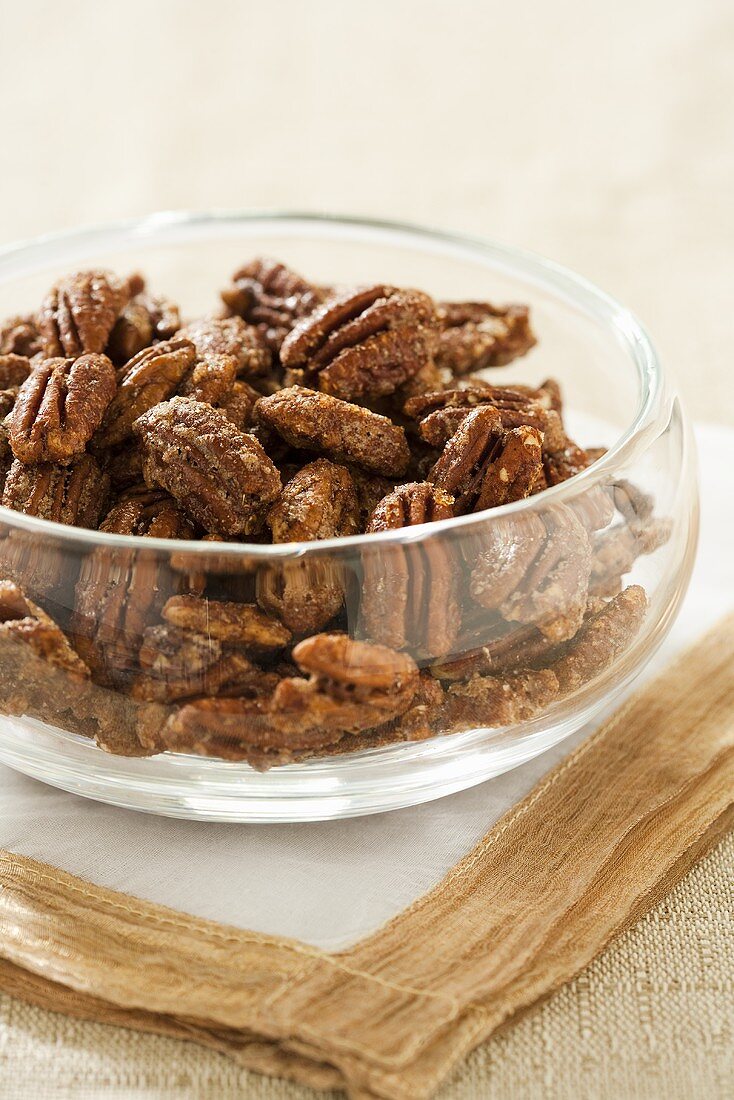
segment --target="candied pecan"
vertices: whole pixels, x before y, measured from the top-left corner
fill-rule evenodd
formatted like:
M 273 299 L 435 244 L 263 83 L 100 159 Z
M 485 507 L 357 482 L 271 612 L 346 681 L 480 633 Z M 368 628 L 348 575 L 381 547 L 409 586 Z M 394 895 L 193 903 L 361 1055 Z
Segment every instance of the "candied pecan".
M 278 750 L 287 747 L 288 737 L 271 727 L 266 702 L 258 698 L 207 698 L 191 701 L 171 714 L 160 733 L 156 748 L 233 760 L 248 759 L 251 751 Z
M 111 273 L 102 270 L 80 271 L 63 278 L 54 285 L 42 304 L 38 322 L 44 341 L 45 354 L 49 357 L 63 356 L 76 358 L 86 353 L 103 353 L 119 312 L 130 293 Z
M 514 672 L 502 675 L 477 676 L 464 684 L 452 684 L 447 691 L 442 716 L 443 728 L 448 731 L 466 730 L 475 727 L 499 727 L 513 725 L 531 718 L 554 701 L 559 691 L 558 679 L 553 671 L 546 669 L 520 669 Z
M 5 639 L 14 640 L 29 646 L 36 657 L 80 679 L 89 678 L 89 669 L 72 647 L 63 632 L 50 616 L 27 598 L 18 585 L 9 580 L 0 580 L 0 634 Z
M 434 339 L 435 307 L 429 296 L 417 291 L 405 291 L 380 285 L 349 292 L 330 299 L 297 324 L 283 341 L 280 360 L 288 370 L 290 380 L 316 386 L 322 391 L 344 400 L 356 401 L 389 395 L 425 366 L 430 359 Z
M 255 405 L 262 395 L 245 382 L 237 379 L 233 385 L 228 395 L 219 405 L 221 411 L 229 421 L 242 431 L 247 431 L 254 423 Z
M 270 703 L 270 721 L 273 727 L 288 736 L 290 745 L 295 748 L 333 741 L 348 733 L 356 733 L 387 722 L 405 712 L 413 701 L 419 686 L 419 672 L 411 658 L 381 645 L 356 641 L 340 634 L 320 634 L 305 639 L 294 648 L 293 657 L 301 669 L 310 674 L 310 679 L 287 678 L 279 681 Z
M 208 635 L 178 628 L 169 624 L 163 624 L 145 629 L 138 657 L 142 672 L 133 682 L 130 692 L 134 698 L 159 702 L 171 702 L 202 695 L 213 695 L 230 691 L 236 693 L 254 685 L 263 674 L 243 654 L 223 648 L 220 642 Z
M 177 590 L 180 580 L 171 574 L 160 555 L 144 549 L 100 546 L 83 560 L 76 590 L 76 602 L 72 626 L 76 646 L 101 683 L 125 681 L 137 670 L 137 656 L 144 630 L 159 613 L 168 598 Z M 164 494 L 149 494 L 147 499 L 142 495 L 123 501 L 108 514 L 100 528 L 105 532 L 149 538 L 188 537 L 192 531 L 169 497 Z
M 614 503 L 621 514 L 630 524 L 644 523 L 650 519 L 653 513 L 654 505 L 654 500 L 652 496 L 633 483 L 626 479 L 620 479 L 613 484 L 612 488 Z
M 637 635 L 644 619 L 649 604 L 643 587 L 635 585 L 627 588 L 616 596 L 599 611 L 584 622 L 563 656 L 554 663 L 552 668 L 558 680 L 561 693 L 566 694 L 579 688 L 601 673 L 622 655 Z
M 591 551 L 588 534 L 572 510 L 560 504 L 539 514 L 497 520 L 481 533 L 485 547 L 478 557 L 472 573 L 471 588 L 473 596 L 487 609 L 497 608 L 506 620 L 536 625 L 545 636 L 556 642 L 572 637 L 580 625 L 585 609 L 591 565 Z
M 111 359 L 118 365 L 122 365 L 152 343 L 171 339 L 182 325 L 178 308 L 173 302 L 163 297 L 140 293 L 134 297 L 123 307 L 111 332 L 106 350 Z
M 546 450 L 565 446 L 566 437 L 558 414 L 544 407 L 539 390 L 492 386 L 478 380 L 471 385 L 424 394 L 410 399 L 405 403 L 404 410 L 407 415 L 420 421 L 419 431 L 422 438 L 433 446 L 443 447 L 472 409 L 480 405 L 491 405 L 499 411 L 502 427 L 507 430 L 526 425 L 534 427 L 543 434 L 543 445 Z
M 357 534 L 359 529 L 357 498 L 349 471 L 344 467 L 322 458 L 307 464 L 287 482 L 280 497 L 270 510 L 267 519 L 275 543 L 326 539 Z
M 541 667 L 558 648 L 556 643 L 550 640 L 534 626 L 519 626 L 503 633 L 484 644 L 455 658 L 431 665 L 430 673 L 441 681 L 455 681 L 468 680 L 476 676 L 493 675 L 522 667 Z
M 191 539 L 194 535 L 194 529 L 179 509 L 174 499 L 165 492 L 149 489 L 145 486 L 139 486 L 124 493 L 120 499 L 107 514 L 100 527 L 101 530 L 111 533 L 162 538 Z
M 324 292 L 281 263 L 267 258 L 256 258 L 235 272 L 232 278 L 232 285 L 221 292 L 222 300 L 231 311 L 256 327 L 273 353 L 277 354 L 284 339 L 298 319 L 306 316 L 324 299 Z
M 594 541 L 591 573 L 589 587 L 592 593 L 599 596 L 615 596 L 622 588 L 622 577 L 630 571 L 639 556 L 652 554 L 668 541 L 672 528 L 670 520 L 651 520 L 643 524 L 619 524 L 598 535 Z
M 359 506 L 349 470 L 326 459 L 318 459 L 305 466 L 288 481 L 279 499 L 269 511 L 267 520 L 275 543 L 320 540 L 352 535 L 359 531 Z M 306 557 L 270 566 L 258 573 L 257 593 L 260 604 L 276 615 L 289 627 L 299 633 L 318 631 L 331 621 L 341 608 L 344 598 L 344 570 L 336 561 Z
M 574 635 L 583 617 L 591 565 L 591 551 L 587 533 L 572 510 L 558 505 L 542 514 L 546 530 L 546 539 L 521 585 L 507 597 L 500 609 L 506 620 L 527 623 L 535 623 L 544 635 L 555 641 L 562 641 Z
M 495 517 L 477 537 L 481 547 L 471 573 L 471 595 L 483 607 L 489 609 L 500 609 L 506 600 L 522 585 L 530 570 L 533 563 L 544 547 L 547 539 L 546 527 L 541 515 L 530 512 L 519 517 Z
M 487 405 L 472 410 L 460 426 L 429 474 L 428 480 L 455 497 L 457 515 L 472 510 L 479 511 L 525 497 L 529 494 L 541 468 L 542 437 L 537 429 L 527 426 L 503 431 L 499 410 Z
M 2 353 L 0 357 L 0 390 L 9 390 L 20 386 L 28 376 L 31 370 L 31 360 L 26 356 L 13 353 Z
M 231 355 L 237 362 L 237 374 L 246 378 L 259 376 L 267 373 L 271 367 L 272 359 L 271 353 L 256 329 L 245 323 L 239 316 L 224 318 L 206 317 L 191 323 L 178 332 L 178 337 L 187 339 L 195 345 L 198 355 L 202 358 L 207 358 L 213 355 Z
M 558 484 L 578 474 L 584 470 L 591 464 L 587 452 L 566 437 L 564 445 L 556 451 L 544 451 L 543 458 L 543 467 L 547 483 L 550 486 Z
M 109 479 L 90 455 L 83 454 L 65 466 L 46 463 L 35 465 L 26 465 L 15 459 L 8 473 L 2 499 L 5 506 L 20 512 L 55 522 L 89 528 L 96 528 L 109 491 Z
M 231 395 L 236 376 L 237 364 L 233 356 L 227 355 L 212 355 L 195 362 L 183 379 L 178 389 L 179 394 L 213 406 L 219 406 Z
M 575 513 L 584 527 L 590 532 L 598 531 L 608 526 L 614 518 L 614 505 L 612 493 L 609 487 L 596 485 L 590 487 L 570 501 L 568 505 Z
M 380 474 L 399 476 L 407 470 L 410 460 L 410 452 L 403 429 L 386 418 L 354 404 L 298 386 L 292 386 L 259 401 L 255 410 L 259 420 L 275 431 L 292 446 L 312 451 L 322 451 L 338 461 L 352 463 Z
M 364 470 L 357 466 L 351 465 L 349 469 L 357 498 L 359 513 L 359 528 L 361 532 L 365 530 L 370 517 L 381 500 L 396 487 L 394 480 Z
M 132 445 L 132 441 L 129 441 L 120 448 L 105 455 L 106 461 L 105 468 L 110 478 L 112 487 L 115 492 L 121 492 L 144 483 L 142 469 L 142 451 L 138 444 Z
M 143 466 L 146 482 L 152 486 L 158 485 L 171 493 L 191 517 L 209 532 L 232 536 L 255 533 L 261 524 L 266 507 L 278 496 L 281 486 L 280 475 L 257 441 L 252 437 L 241 432 L 219 412 L 204 404 L 185 397 L 176 397 L 152 408 L 135 422 L 135 432 L 142 442 L 144 454 Z
M 417 652 L 436 657 L 449 652 L 457 635 L 460 617 L 456 585 L 457 571 L 448 545 L 436 539 L 427 538 L 418 543 L 365 547 L 362 556 L 363 573 L 362 613 L 367 633 L 374 640 L 397 649 L 408 647 Z M 385 497 L 375 509 L 367 527 L 367 533 L 392 530 L 449 518 L 453 515 L 453 498 L 442 490 L 428 484 L 413 483 L 399 487 Z
M 291 638 L 291 632 L 280 622 L 272 618 L 255 606 L 235 602 L 201 598 L 189 595 L 172 596 L 163 607 L 162 616 L 166 621 L 176 627 L 201 634 L 222 643 L 257 653 L 272 653 L 286 646 Z
M 0 323 L 0 355 L 13 354 L 30 358 L 39 353 L 43 350 L 43 342 L 36 319 L 32 314 L 25 316 L 13 316 Z
M 461 375 L 493 366 L 503 365 L 524 354 L 537 342 L 530 325 L 529 308 L 523 305 L 510 305 L 506 307 L 496 307 L 488 303 L 458 302 L 439 304 L 437 312 L 440 329 L 435 357 L 438 366 L 449 369 L 453 375 Z
M 85 354 L 75 360 L 59 358 L 45 360 L 33 369 L 20 388 L 13 412 L 10 430 L 10 444 L 15 457 L 28 464 L 43 462 L 66 462 L 84 452 L 86 445 L 99 426 L 116 390 L 115 372 L 110 360 L 102 354 Z
M 120 373 L 117 392 L 108 409 L 97 440 L 100 446 L 113 447 L 121 443 L 131 435 L 134 422 L 138 417 L 172 395 L 196 360 L 196 350 L 191 341 L 177 338 L 144 349 L 131 359 Z

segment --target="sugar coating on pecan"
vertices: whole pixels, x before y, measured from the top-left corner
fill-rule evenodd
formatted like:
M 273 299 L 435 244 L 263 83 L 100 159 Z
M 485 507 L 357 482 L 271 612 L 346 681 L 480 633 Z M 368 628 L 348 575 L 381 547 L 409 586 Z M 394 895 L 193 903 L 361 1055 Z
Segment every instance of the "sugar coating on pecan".
M 237 316 L 225 318 L 205 317 L 187 325 L 177 333 L 178 337 L 193 342 L 199 357 L 206 358 L 213 355 L 229 355 L 235 359 L 237 366 L 237 375 L 247 378 L 260 376 L 267 373 L 271 366 L 272 360 L 271 352 L 256 329 Z
M 455 497 L 457 515 L 472 510 L 480 511 L 528 496 L 542 468 L 542 437 L 536 428 L 526 426 L 504 431 L 499 411 L 491 405 L 483 405 L 471 411 L 461 424 L 428 475 L 428 480 Z
M 221 293 L 222 300 L 229 309 L 257 328 L 269 348 L 275 353 L 279 351 L 284 339 L 299 319 L 308 315 L 325 298 L 325 292 L 312 284 L 281 262 L 266 258 L 256 258 L 239 269 L 232 275 L 232 284 Z
M 142 350 L 130 360 L 120 372 L 117 391 L 107 411 L 100 434 L 99 443 L 107 448 L 117 446 L 131 435 L 135 420 L 144 413 L 172 395 L 196 362 L 196 349 L 190 340 L 176 338 Z
M 281 492 L 281 480 L 277 469 L 254 438 L 241 432 L 218 411 L 205 404 L 183 397 L 175 397 L 152 408 L 135 422 L 135 432 L 143 445 L 143 469 L 146 483 L 165 489 L 176 499 L 191 518 L 209 532 L 229 536 L 251 534 L 261 527 L 266 508 Z
M 293 447 L 324 452 L 338 462 L 352 463 L 379 474 L 399 476 L 407 470 L 411 456 L 404 430 L 387 418 L 362 407 L 331 396 L 298 386 L 292 386 L 260 400 L 255 411 L 261 422 L 275 431 Z
M 345 400 L 354 401 L 390 395 L 430 361 L 434 341 L 435 307 L 429 296 L 419 291 L 399 290 L 381 284 L 344 293 L 329 299 L 296 325 L 284 340 L 281 349 L 281 362 L 291 372 L 293 381 L 300 381 Z
M 494 306 L 488 303 L 472 302 L 439 303 L 438 310 L 439 333 L 435 359 L 439 366 L 447 368 L 455 375 L 462 375 L 488 367 L 504 365 L 524 354 L 535 345 L 536 339 L 530 324 L 529 310 L 525 305 Z
M 138 657 L 142 672 L 132 682 L 131 693 L 134 698 L 160 702 L 172 702 L 197 696 L 244 692 L 256 685 L 263 674 L 243 653 L 222 646 L 220 642 L 206 634 L 200 634 L 167 624 L 163 624 L 145 629 Z
M 64 524 L 90 528 L 97 528 L 109 491 L 109 480 L 92 456 L 83 454 L 64 466 L 50 463 L 27 465 L 16 459 L 11 466 L 6 479 L 2 500 L 5 506 L 25 514 Z
M 142 537 L 190 539 L 194 536 L 194 529 L 171 496 L 163 491 L 149 489 L 144 485 L 125 492 L 107 514 L 100 525 L 100 530 L 111 533 Z
M 104 414 L 115 394 L 117 386 L 114 368 L 107 356 L 99 354 L 85 354 L 76 359 L 52 358 L 43 361 L 33 368 L 20 388 L 13 411 L 10 433 L 10 444 L 15 457 L 26 463 L 65 462 L 84 452 L 87 444 L 101 424 Z
M 110 272 L 102 270 L 80 271 L 59 280 L 50 291 L 41 306 L 38 322 L 43 339 L 45 354 L 49 357 L 78 357 L 88 352 L 95 353 L 103 352 L 120 310 L 129 295 L 129 289 Z

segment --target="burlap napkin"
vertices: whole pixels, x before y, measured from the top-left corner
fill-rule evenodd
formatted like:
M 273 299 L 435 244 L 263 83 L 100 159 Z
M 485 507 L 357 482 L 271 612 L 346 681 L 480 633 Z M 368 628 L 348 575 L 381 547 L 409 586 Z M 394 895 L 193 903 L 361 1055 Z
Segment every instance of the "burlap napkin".
M 634 698 L 506 815 L 436 888 L 374 934 L 348 950 L 330 955 L 300 942 L 236 930 L 108 891 L 26 858 L 0 852 L 0 987 L 37 1004 L 89 1019 L 186 1038 L 222 1050 L 249 1068 L 289 1077 L 319 1088 L 344 1087 L 355 1097 L 426 1097 L 464 1054 L 580 971 L 611 939 L 643 914 L 734 822 L 734 616 L 730 616 Z

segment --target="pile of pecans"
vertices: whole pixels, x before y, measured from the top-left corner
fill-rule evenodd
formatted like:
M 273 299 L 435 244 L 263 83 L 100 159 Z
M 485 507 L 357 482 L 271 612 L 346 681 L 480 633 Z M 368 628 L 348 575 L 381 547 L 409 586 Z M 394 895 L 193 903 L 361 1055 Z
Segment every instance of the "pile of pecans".
M 389 531 L 489 510 L 540 493 L 582 471 L 603 452 L 581 448 L 566 433 L 559 385 L 495 386 L 480 372 L 511 362 L 536 344 L 527 306 L 437 302 L 421 291 L 382 285 L 334 290 L 310 283 L 281 263 L 258 258 L 236 272 L 218 313 L 183 324 L 177 304 L 150 292 L 138 274 L 122 281 L 105 270 L 81 271 L 57 281 L 36 313 L 0 324 L 0 461 L 4 506 L 26 515 L 139 539 L 203 540 L 207 553 L 145 551 L 137 541 L 71 551 L 58 539 L 0 524 L 0 705 L 7 714 L 29 713 L 89 737 L 115 753 L 193 752 L 268 766 L 302 757 L 521 721 L 597 676 L 624 651 L 640 627 L 647 605 L 643 589 L 622 583 L 639 555 L 653 553 L 669 536 L 669 524 L 654 518 L 652 500 L 627 481 L 593 487 L 573 499 L 459 528 L 443 526 L 416 540 L 365 540 L 346 556 L 331 547 L 290 557 L 218 548 L 218 543 L 308 543 Z

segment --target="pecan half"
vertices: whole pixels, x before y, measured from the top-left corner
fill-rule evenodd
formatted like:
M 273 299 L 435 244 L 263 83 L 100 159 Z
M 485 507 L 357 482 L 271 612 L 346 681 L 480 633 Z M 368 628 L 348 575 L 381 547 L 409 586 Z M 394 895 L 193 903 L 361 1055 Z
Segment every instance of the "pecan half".
M 56 668 L 62 669 L 76 678 L 83 680 L 89 677 L 90 671 L 72 647 L 59 627 L 48 614 L 28 599 L 18 585 L 8 580 L 0 580 L 0 637 L 27 645 L 36 656 Z
M 639 586 L 630 586 L 616 596 L 599 611 L 584 622 L 564 656 L 552 664 L 552 669 L 558 680 L 561 693 L 566 694 L 584 685 L 611 665 L 630 645 L 639 631 L 647 611 L 648 603 L 644 589 Z
M 115 364 L 123 365 L 151 343 L 171 339 L 182 325 L 178 305 L 163 297 L 141 293 L 132 298 L 122 309 L 111 332 L 106 351 Z
M 639 556 L 652 554 L 667 542 L 673 528 L 668 519 L 650 520 L 646 523 L 619 524 L 598 535 L 593 544 L 592 566 L 589 587 L 592 594 L 600 596 L 614 596 L 621 590 L 623 576 L 631 570 Z
M 20 386 L 28 376 L 31 370 L 31 360 L 26 356 L 13 353 L 2 353 L 0 357 L 0 390 L 13 389 Z
M 506 431 L 502 428 L 500 412 L 487 404 L 472 410 L 462 422 L 428 476 L 428 480 L 454 497 L 456 513 L 461 514 L 471 510 L 479 511 L 522 498 L 529 495 L 542 468 L 542 435 L 534 428 L 527 426 Z
M 363 573 L 362 614 L 367 634 L 376 641 L 398 649 L 406 647 L 425 656 L 439 657 L 450 651 L 458 633 L 460 617 L 457 589 L 457 569 L 447 544 L 438 538 L 426 539 L 410 544 L 366 547 L 362 555 Z M 367 527 L 368 533 L 398 529 L 448 518 L 453 515 L 453 497 L 429 484 L 414 483 L 399 487 L 385 497 L 375 510 Z
M 356 401 L 390 395 L 430 361 L 434 337 L 435 307 L 429 296 L 417 291 L 406 291 L 380 285 L 376 285 L 331 298 L 295 326 L 284 340 L 281 349 L 281 361 L 288 370 L 291 381 L 302 381 L 343 400 Z
M 221 412 L 238 428 L 242 431 L 247 431 L 253 426 L 255 419 L 255 407 L 261 395 L 246 382 L 237 379 L 226 397 L 219 405 Z
M 134 422 L 138 417 L 169 397 L 175 392 L 185 374 L 192 368 L 196 358 L 196 349 L 190 340 L 176 338 L 144 349 L 130 360 L 120 374 L 117 392 L 108 409 L 99 434 L 99 444 L 108 447 L 117 446 L 131 435 Z
M 310 679 L 287 678 L 279 682 L 270 702 L 270 721 L 273 727 L 288 736 L 290 747 L 297 748 L 330 743 L 349 733 L 356 733 L 387 722 L 405 712 L 413 701 L 419 686 L 419 672 L 411 658 L 383 646 L 352 640 L 340 634 L 319 634 L 303 640 L 293 651 L 293 658 L 302 670 L 310 674 Z
M 237 363 L 234 357 L 229 355 L 211 355 L 206 358 L 195 362 L 183 379 L 178 389 L 178 393 L 213 406 L 220 406 L 231 396 L 237 373 Z
M 237 647 L 256 654 L 274 653 L 287 645 L 291 638 L 291 632 L 280 622 L 267 615 L 255 605 L 209 599 L 188 595 L 172 596 L 163 607 L 162 616 L 169 623 L 176 627 L 201 634 L 224 644 Z
M 145 629 L 156 618 L 168 598 L 176 592 L 182 579 L 169 571 L 160 555 L 144 549 L 100 546 L 83 560 L 77 585 L 72 628 L 76 647 L 101 683 L 126 683 L 138 669 L 138 653 Z M 136 495 L 115 505 L 100 527 L 105 532 L 148 538 L 187 538 L 192 530 L 169 496 L 149 493 Z
M 20 388 L 13 412 L 10 430 L 10 444 L 15 457 L 26 463 L 65 462 L 82 453 L 100 424 L 116 390 L 115 371 L 110 360 L 102 354 L 85 354 L 75 360 L 59 358 L 45 360 L 33 369 Z
M 479 554 L 472 572 L 471 593 L 487 609 L 497 608 L 506 620 L 535 625 L 547 637 L 557 643 L 574 636 L 583 618 L 591 568 L 591 551 L 588 534 L 572 510 L 560 504 L 540 514 L 518 517 L 512 522 L 500 519 L 483 530 L 484 551 Z
M 546 669 L 535 670 L 523 669 L 516 672 L 497 676 L 476 676 L 465 684 L 454 684 L 447 690 L 442 717 L 444 731 L 466 730 L 476 727 L 497 727 L 510 726 L 533 717 L 554 701 L 559 691 L 558 679 L 553 671 Z
M 407 470 L 411 457 L 404 430 L 386 418 L 354 404 L 298 386 L 294 386 L 262 399 L 257 404 L 256 413 L 260 421 L 276 432 L 292 446 L 312 451 L 322 451 L 339 462 L 352 463 L 380 474 L 400 476 Z
M 214 355 L 230 355 L 236 360 L 238 375 L 247 378 L 260 376 L 268 373 L 272 363 L 272 356 L 257 330 L 243 321 L 240 317 L 217 318 L 205 317 L 188 325 L 177 333 L 180 338 L 187 339 L 193 343 L 199 356 L 204 359 Z
M 488 303 L 459 302 L 455 303 L 440 303 L 438 307 L 439 334 L 435 356 L 438 366 L 449 369 L 453 375 L 461 375 L 488 367 L 504 365 L 527 352 L 537 342 L 530 324 L 529 308 L 523 305 L 510 305 L 506 307 L 496 307 Z
M 357 534 L 359 530 L 358 503 L 351 475 L 346 468 L 323 458 L 307 464 L 287 482 L 280 497 L 268 513 L 267 521 L 275 543 L 321 540 Z
M 241 653 L 223 648 L 220 642 L 210 636 L 164 624 L 146 628 L 138 656 L 142 672 L 133 682 L 130 692 L 134 698 L 158 702 L 171 702 L 202 695 L 234 694 L 252 687 L 262 680 L 263 672 Z
M 267 520 L 275 543 L 322 540 L 352 535 L 359 532 L 359 507 L 352 479 L 347 469 L 325 459 L 318 459 L 299 470 L 288 482 L 279 499 L 270 510 Z M 341 610 L 345 593 L 344 568 L 335 561 L 305 557 L 299 559 L 269 566 L 259 571 L 257 578 L 257 599 L 260 604 L 298 634 L 321 630 Z
M 299 319 L 308 315 L 324 299 L 324 292 L 278 261 L 262 258 L 257 258 L 236 271 L 232 277 L 232 285 L 221 292 L 221 296 L 226 306 L 233 312 L 258 329 L 268 347 L 277 354 L 284 339 Z
M 76 358 L 88 352 L 99 353 L 103 352 L 120 310 L 129 294 L 127 288 L 111 273 L 102 270 L 81 271 L 61 279 L 54 285 L 41 306 L 38 322 L 44 341 L 45 354 L 49 357 L 63 356 Z
M 26 465 L 15 459 L 8 473 L 2 499 L 4 505 L 19 512 L 55 522 L 89 528 L 97 527 L 109 490 L 109 479 L 90 455 L 83 454 L 65 466 L 46 463 L 35 465 Z
M 0 355 L 14 354 L 30 358 L 43 351 L 43 340 L 37 324 L 36 318 L 32 315 L 26 316 L 13 316 L 0 323 Z
M 281 482 L 277 469 L 254 438 L 241 432 L 219 412 L 204 404 L 185 397 L 176 397 L 152 408 L 135 422 L 135 431 L 143 446 L 143 470 L 147 484 L 165 488 L 192 518 L 209 532 L 231 536 L 254 533 L 260 528 L 266 507 L 280 494 Z
M 443 447 L 472 409 L 482 405 L 490 405 L 499 411 L 502 427 L 507 430 L 527 425 L 535 428 L 543 434 L 544 450 L 553 450 L 566 445 L 566 438 L 558 413 L 546 407 L 540 390 L 493 386 L 476 379 L 471 386 L 436 391 L 411 398 L 405 403 L 404 411 L 409 417 L 419 420 L 420 437 L 433 446 Z

